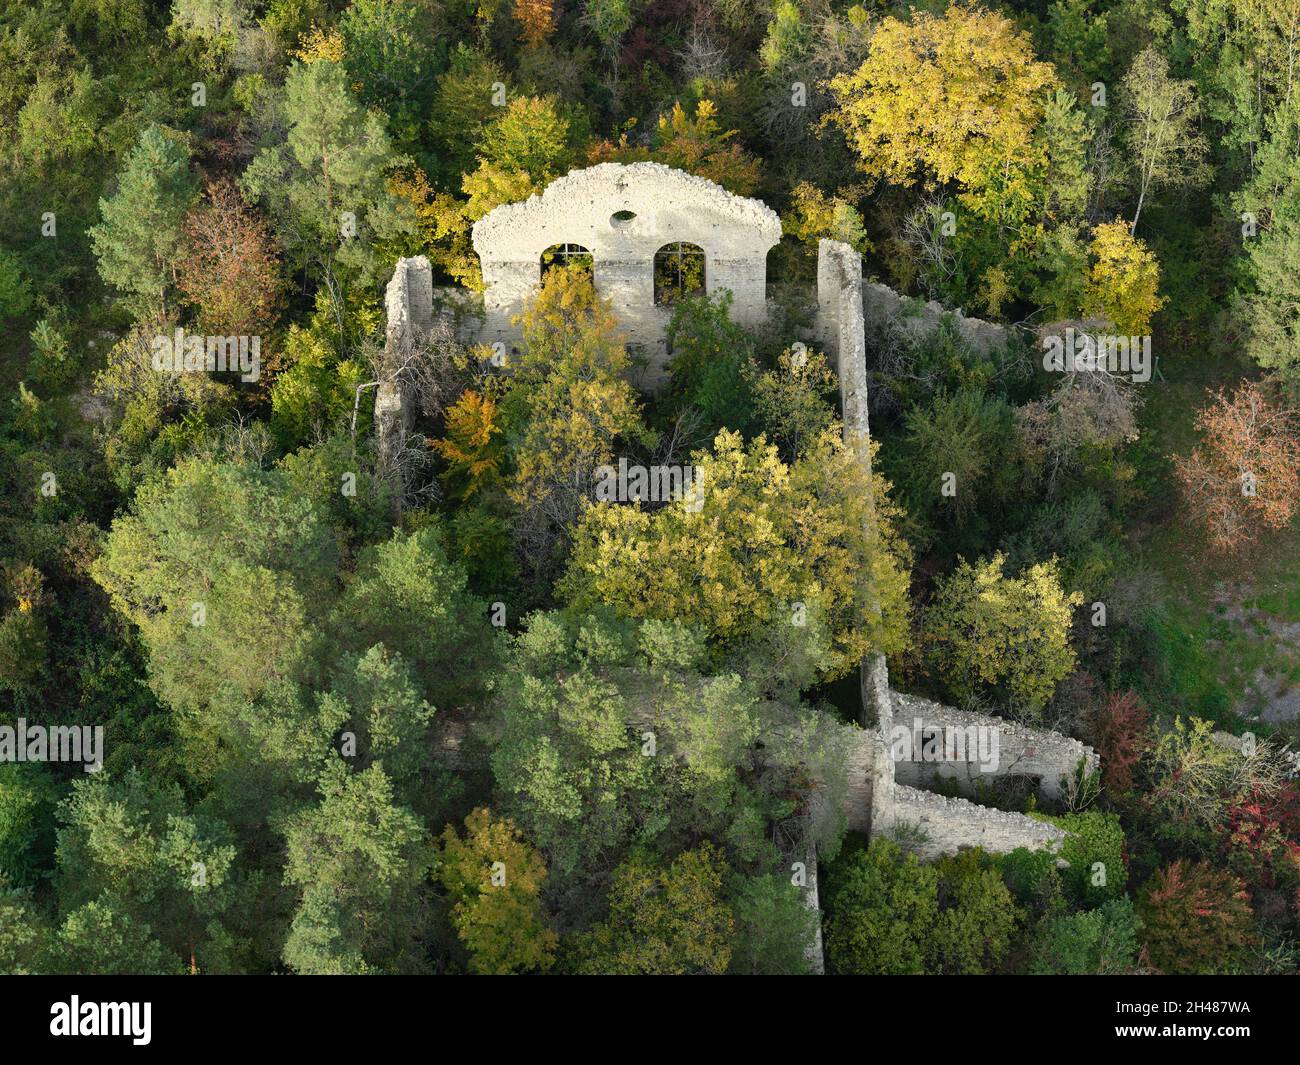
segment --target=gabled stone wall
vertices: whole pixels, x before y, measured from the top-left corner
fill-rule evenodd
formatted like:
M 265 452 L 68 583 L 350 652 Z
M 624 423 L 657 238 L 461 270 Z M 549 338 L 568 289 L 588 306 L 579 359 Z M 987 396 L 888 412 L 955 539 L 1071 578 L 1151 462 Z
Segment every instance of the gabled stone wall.
M 480 340 L 513 344 L 518 335 L 512 321 L 541 281 L 541 256 L 548 248 L 563 244 L 577 244 L 591 253 L 596 291 L 612 302 L 621 325 L 652 367 L 652 381 L 662 377 L 668 358 L 664 336 L 671 310 L 654 302 L 654 256 L 664 246 L 680 241 L 700 247 L 705 257 L 705 288 L 710 295 L 728 289 L 733 295 L 732 316 L 739 324 L 758 325 L 766 318 L 766 256 L 782 237 L 779 216 L 759 201 L 732 194 L 713 182 L 654 162 L 627 164 L 607 163 L 569 173 L 526 201 L 499 206 L 473 225 L 473 245 L 482 263 L 486 319 Z

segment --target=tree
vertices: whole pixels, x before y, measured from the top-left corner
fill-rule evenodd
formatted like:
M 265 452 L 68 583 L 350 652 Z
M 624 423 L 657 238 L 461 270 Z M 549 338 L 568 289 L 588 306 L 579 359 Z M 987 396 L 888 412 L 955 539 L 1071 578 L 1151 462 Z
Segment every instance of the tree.
M 189 211 L 184 224 L 185 247 L 177 265 L 177 283 L 181 294 L 198 308 L 198 327 L 206 333 L 218 335 L 252 336 L 265 334 L 273 325 L 283 288 L 276 251 L 263 219 L 245 207 L 232 183 L 225 181 L 208 185 L 206 192 L 207 202 Z
M 1200 113 L 1192 81 L 1174 79 L 1169 76 L 1167 59 L 1154 47 L 1147 47 L 1135 57 L 1121 84 L 1121 105 L 1128 128 L 1127 139 L 1133 162 L 1133 181 L 1138 196 L 1130 231 L 1135 231 L 1148 193 L 1162 187 L 1176 187 L 1199 183 L 1203 173 L 1202 161 L 1207 145 L 1197 129 Z
M 1090 252 L 1093 261 L 1085 288 L 1083 309 L 1085 316 L 1103 318 L 1113 323 L 1119 333 L 1132 336 L 1149 335 L 1151 317 L 1168 302 L 1158 295 L 1160 272 L 1155 256 L 1140 239 L 1134 237 L 1129 227 L 1120 221 L 1098 225 L 1094 229 Z
M 821 610 L 829 623 L 833 644 L 819 664 L 825 676 L 842 676 L 871 648 L 891 651 L 901 646 L 907 618 L 905 548 L 894 534 L 885 489 L 842 442 L 837 426 L 824 432 L 797 463 L 788 467 L 763 436 L 746 447 L 737 433 L 720 431 L 711 452 L 695 453 L 691 489 L 656 511 L 605 501 L 585 506 L 560 592 L 579 608 L 603 603 L 626 616 L 681 620 L 703 627 L 726 647 L 741 643 L 778 623 L 801 625 L 808 615 Z
M 261 150 L 240 179 L 245 194 L 266 203 L 284 246 L 304 265 L 311 264 L 322 270 L 326 283 L 334 288 L 336 262 L 366 282 L 379 280 L 387 264 L 379 262 L 373 245 L 414 231 L 413 212 L 402 209 L 389 188 L 388 173 L 401 161 L 392 148 L 381 117 L 364 109 L 353 96 L 342 64 L 325 60 L 291 66 L 284 88 L 284 119 L 287 129 L 284 141 Z
M 1205 862 L 1190 862 L 1180 859 L 1157 871 L 1147 884 L 1137 906 L 1142 923 L 1142 939 L 1153 966 L 1170 975 L 1196 975 L 1229 972 L 1253 941 L 1253 913 L 1244 883 L 1236 877 Z
M 198 179 L 190 170 L 190 155 L 178 134 L 154 123 L 143 130 L 117 179 L 117 189 L 112 197 L 100 200 L 101 223 L 90 230 L 91 243 L 99 260 L 99 271 L 104 280 L 130 296 L 149 303 L 158 303 L 172 279 L 183 248 L 183 218 L 198 197 Z
M 683 409 L 698 411 L 709 441 L 721 429 L 727 428 L 740 432 L 747 430 L 752 420 L 750 382 L 744 371 L 752 365 L 754 341 L 746 331 L 731 321 L 730 312 L 733 297 L 729 290 L 715 297 L 699 294 L 687 294 L 675 302 L 666 330 L 666 342 L 673 356 L 668 366 L 671 392 Z
M 53 951 L 52 967 L 54 971 L 72 975 L 175 975 L 183 971 L 177 959 L 158 942 L 147 923 L 141 923 L 101 901 L 92 901 L 70 913 L 57 931 Z
M 1122 975 L 1136 971 L 1141 924 L 1128 897 L 1107 902 L 1096 909 L 1072 914 L 1056 914 L 1045 917 L 1035 930 L 1031 942 L 1028 970 L 1031 975 Z
M 938 874 L 933 866 L 921 864 L 913 853 L 903 854 L 892 840 L 881 838 L 872 840 L 870 846 L 847 857 L 827 876 L 824 933 L 829 971 L 843 975 L 918 975 L 924 973 L 929 937 L 938 916 Z
M 447 480 L 454 494 L 462 500 L 469 500 L 500 481 L 505 452 L 496 399 L 489 391 L 466 390 L 446 414 L 445 437 L 434 442 L 434 447 L 448 464 Z
M 331 625 L 337 645 L 362 651 L 379 644 L 403 657 L 420 680 L 422 693 L 436 705 L 447 710 L 479 690 L 483 670 L 490 664 L 493 647 L 487 605 L 469 593 L 464 570 L 450 559 L 440 530 L 434 525 L 408 534 L 398 530 L 386 541 L 362 552 L 352 581 L 332 612 Z
M 1204 846 L 1228 829 L 1232 809 L 1249 803 L 1270 804 L 1284 792 L 1294 767 L 1287 755 L 1274 744 L 1263 740 L 1241 749 L 1219 742 L 1212 722 L 1196 718 L 1184 723 L 1181 717 L 1152 740 L 1148 761 L 1152 784 L 1142 797 L 1159 836 Z
M 609 919 L 576 938 L 571 968 L 578 974 L 635 975 L 718 975 L 726 972 L 731 956 L 734 916 L 721 895 L 725 866 L 719 852 L 707 842 L 696 849 L 679 854 L 666 868 L 643 855 L 634 855 L 615 869 L 609 892 Z
M 30 887 L 52 868 L 54 837 L 54 810 L 59 790 L 49 771 L 42 766 L 29 763 L 0 763 L 0 882 L 14 888 Z
M 546 863 L 540 854 L 526 841 L 508 818 L 494 818 L 488 809 L 480 807 L 465 818 L 466 837 L 462 839 L 451 824 L 444 829 L 437 875 L 452 900 L 452 922 L 470 955 L 470 971 L 490 975 L 545 970 L 553 963 L 559 936 L 547 926 L 539 896 L 546 877 Z
M 543 189 L 566 170 L 572 158 L 570 122 L 553 97 L 515 97 L 495 120 L 485 127 L 476 146 L 478 168 L 463 177 L 463 189 L 469 199 L 466 209 L 470 221 L 478 220 L 498 205 L 523 200 Z
M 549 270 L 538 293 L 527 303 L 521 322 L 523 351 L 504 404 L 517 435 L 513 448 L 515 472 L 508 490 L 512 500 L 525 511 L 535 564 L 545 565 L 554 546 L 577 518 L 583 501 L 594 496 L 598 468 L 615 461 L 615 443 L 621 439 L 641 439 L 644 435 L 636 393 L 622 376 L 630 363 L 609 302 L 596 294 L 590 273 L 574 267 Z
M 751 195 L 757 187 L 762 175 L 759 161 L 734 140 L 737 130 L 723 131 L 716 118 L 718 108 L 710 99 L 702 99 L 696 103 L 694 116 L 689 115 L 677 100 L 669 113 L 660 115 L 648 146 L 630 146 L 625 133 L 616 144 L 606 139 L 589 146 L 587 162 L 591 165 L 606 162 L 632 163 L 642 161 L 654 161 L 704 177 L 737 195 Z
M 285 675 L 311 633 L 310 619 L 322 617 L 335 576 L 337 560 L 334 538 L 310 504 L 286 491 L 283 474 L 197 459 L 184 463 L 140 489 L 131 512 L 116 521 L 92 573 L 120 611 L 139 627 L 150 655 L 152 684 L 161 697 L 180 707 L 199 708 L 227 694 L 254 695 L 275 677 Z
M 546 41 L 554 31 L 554 19 L 553 0 L 514 0 L 514 14 L 521 27 L 520 39 L 529 47 L 537 47 Z
M 441 50 L 440 37 L 448 31 L 437 16 L 437 8 L 426 2 L 398 2 L 394 0 L 353 0 L 337 24 L 343 47 L 342 61 L 363 104 L 380 109 L 387 117 L 391 128 L 404 140 L 413 139 L 419 122 L 426 112 L 432 95 L 431 84 Z
M 78 907 L 96 906 L 82 916 L 113 914 L 112 924 L 121 926 L 124 939 L 131 940 L 130 928 L 154 937 L 166 949 L 170 968 L 184 966 L 190 971 L 242 971 L 229 949 L 232 930 L 245 918 L 245 897 L 235 865 L 238 852 L 228 827 L 216 818 L 188 809 L 178 788 L 162 788 L 134 770 L 116 780 L 105 770 L 75 782 L 60 810 L 61 826 L 58 833 L 59 892 L 75 929 Z
M 1109 693 L 1104 702 L 1097 706 L 1089 723 L 1092 730 L 1101 765 L 1103 785 L 1114 800 L 1132 789 L 1135 783 L 1135 771 L 1149 743 L 1150 724 L 1148 711 L 1142 699 L 1131 690 Z
M 998 511 L 1013 495 L 1020 481 L 1016 464 L 1017 438 L 1012 409 L 1003 398 L 971 388 L 955 392 L 941 391 L 928 403 L 913 407 L 905 416 L 907 435 L 889 460 L 889 467 L 905 499 L 907 513 L 920 527 L 917 535 L 922 544 L 945 532 L 960 537 L 966 543 L 977 543 L 976 534 L 987 527 L 987 515 Z M 946 483 L 952 483 L 952 494 L 944 494 Z
M 867 59 L 855 72 L 836 75 L 828 84 L 838 104 L 829 119 L 844 132 L 860 166 L 870 177 L 909 187 L 921 178 L 958 185 L 962 201 L 979 216 L 1017 223 L 1035 198 L 1028 177 L 1040 163 L 1042 149 L 1033 136 L 1058 81 L 1052 67 L 1035 59 L 1030 38 L 1003 14 L 953 5 L 941 17 L 917 10 L 907 22 L 887 16 L 875 27 Z
M 19 259 L 11 252 L 4 251 L 0 253 L 0 321 L 22 317 L 32 305 L 32 291 L 30 283 L 24 275 Z
M 938 898 L 940 911 L 931 934 L 930 967 L 938 972 L 979 976 L 996 969 L 1008 951 L 1021 915 L 998 871 L 989 867 L 989 860 L 979 850 L 970 850 L 941 859 L 937 867 L 940 884 Z
M 1300 219 L 1282 211 L 1281 204 L 1275 204 L 1271 226 L 1246 246 L 1243 267 L 1243 282 L 1235 303 L 1246 330 L 1246 350 L 1262 368 L 1275 371 L 1292 388 L 1300 377 L 1300 283 L 1293 264 L 1300 259 Z
M 1056 686 L 1074 667 L 1075 655 L 1068 641 L 1073 607 L 1082 604 L 1082 594 L 1062 591 L 1055 561 L 1033 565 L 1019 577 L 1004 576 L 1005 558 L 1000 552 L 990 560 L 972 565 L 964 560 L 939 584 L 933 602 L 924 614 L 922 627 L 927 659 L 955 694 L 970 699 L 985 685 L 997 686 L 1030 714 L 1040 713 Z
M 494 102 L 494 87 L 508 85 L 508 77 L 503 67 L 492 57 L 474 49 L 463 41 L 457 43 L 450 57 L 448 69 L 438 76 L 436 93 L 429 117 L 430 131 L 441 151 L 437 152 L 437 172 L 430 170 L 430 176 L 443 179 L 437 183 L 441 188 L 459 182 L 463 173 L 472 168 L 476 146 L 481 142 L 483 130 L 501 114 Z
M 299 889 L 300 897 L 282 953 L 285 963 L 303 974 L 417 973 L 428 970 L 420 940 L 427 930 L 428 908 L 424 887 L 433 864 L 433 851 L 420 822 L 412 812 L 394 802 L 392 784 L 379 763 L 353 774 L 336 757 L 321 776 L 318 805 L 295 813 L 285 824 L 285 882 Z
M 32 903 L 30 891 L 10 888 L 0 880 L 0 974 L 11 976 L 50 972 L 51 931 L 42 915 Z
M 1248 382 L 1230 395 L 1220 390 L 1198 415 L 1195 423 L 1203 438 L 1188 455 L 1174 457 L 1175 472 L 1193 521 L 1203 529 L 1214 549 L 1225 552 L 1255 541 L 1263 528 L 1281 529 L 1290 523 L 1300 505 L 1300 416 L 1288 406 L 1270 398 L 1261 386 Z
M 782 874 L 746 877 L 731 903 L 736 923 L 736 933 L 729 972 L 741 975 L 804 975 L 812 972 L 809 954 L 814 942 L 820 915 L 805 903 L 801 890 Z
M 499 738 L 490 758 L 503 809 L 547 854 L 551 865 L 570 885 L 575 876 L 597 877 L 609 858 L 636 841 L 670 846 L 675 839 L 724 838 L 743 861 L 776 861 L 768 826 L 777 823 L 799 840 L 812 839 L 832 852 L 844 825 L 836 801 L 847 781 L 842 730 L 815 711 L 760 698 L 759 687 L 729 669 L 713 670 L 701 632 L 678 621 L 626 621 L 605 611 L 583 614 L 567 611 L 530 615 L 524 632 L 514 639 L 493 685 L 494 735 Z
M 792 189 L 790 211 L 782 217 L 783 233 L 808 245 L 815 252 L 821 239 L 832 239 L 848 244 L 860 253 L 868 253 L 872 248 L 861 213 L 841 195 L 828 196 L 810 182 L 803 181 Z

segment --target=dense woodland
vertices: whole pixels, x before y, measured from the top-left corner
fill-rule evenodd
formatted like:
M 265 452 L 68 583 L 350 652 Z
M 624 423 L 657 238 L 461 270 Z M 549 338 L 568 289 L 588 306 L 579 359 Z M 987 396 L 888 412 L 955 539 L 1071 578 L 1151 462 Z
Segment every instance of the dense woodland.
M 1292 753 L 1300 695 L 1300 92 L 1299 0 L 1062 0 L 974 4 L 740 0 L 0 0 L 0 721 L 104 727 L 104 766 L 0 760 L 0 971 L 72 973 L 803 973 L 819 918 L 829 973 L 1293 973 L 1300 964 L 1300 796 Z M 669 388 L 650 396 L 630 384 L 637 361 L 580 257 L 558 256 L 523 316 L 521 352 L 505 364 L 443 332 L 400 370 L 384 359 L 383 289 L 400 256 L 428 255 L 438 284 L 482 288 L 470 225 L 577 167 L 644 159 L 691 171 L 778 210 L 786 236 L 769 258 L 774 320 L 751 333 L 676 269 Z M 1084 739 L 1102 758 L 1053 809 L 1024 789 L 989 786 L 978 800 L 1066 826 L 1068 868 L 1030 851 L 918 861 L 906 831 L 868 843 L 844 829 L 842 725 L 857 720 L 857 662 L 882 650 L 898 688 Z M 874 473 L 842 445 L 838 387 L 822 352 L 804 352 L 818 240 L 827 236 L 860 250 L 868 277 L 996 323 L 1106 322 L 1116 334 L 1152 337 L 1153 377 L 1045 371 L 1031 332 L 992 354 L 973 350 L 949 324 L 922 338 L 882 325 L 868 335 Z M 620 459 L 701 469 L 703 499 L 627 505 L 594 500 L 596 470 Z M 261 374 L 156 371 L 157 337 L 260 337 Z M 371 427 L 376 387 L 396 372 L 418 404 L 414 435 L 396 455 L 380 456 Z M 819 854 L 821 915 L 806 907 L 793 865 Z

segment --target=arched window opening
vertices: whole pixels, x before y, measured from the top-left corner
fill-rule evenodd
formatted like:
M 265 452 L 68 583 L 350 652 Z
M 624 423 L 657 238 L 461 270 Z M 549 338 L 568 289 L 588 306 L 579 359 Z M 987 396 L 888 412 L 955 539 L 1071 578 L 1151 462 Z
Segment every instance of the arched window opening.
M 590 273 L 593 268 L 593 257 L 588 249 L 576 243 L 561 243 L 549 247 L 541 254 L 541 274 L 544 279 L 549 270 L 558 266 L 576 266 Z
M 657 306 L 670 304 L 685 295 L 705 291 L 705 253 L 699 246 L 684 242 L 676 242 L 663 246 L 654 256 L 654 302 Z

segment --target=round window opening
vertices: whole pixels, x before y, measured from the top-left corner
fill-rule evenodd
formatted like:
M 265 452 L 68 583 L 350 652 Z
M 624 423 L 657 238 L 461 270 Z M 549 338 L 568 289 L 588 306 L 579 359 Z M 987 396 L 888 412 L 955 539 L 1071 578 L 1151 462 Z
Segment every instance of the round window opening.
M 624 227 L 636 218 L 636 213 L 628 210 L 621 210 L 616 212 L 611 216 L 610 221 L 611 226 L 616 229 Z

